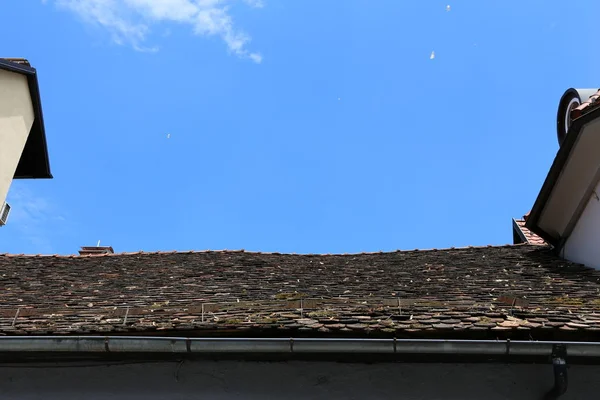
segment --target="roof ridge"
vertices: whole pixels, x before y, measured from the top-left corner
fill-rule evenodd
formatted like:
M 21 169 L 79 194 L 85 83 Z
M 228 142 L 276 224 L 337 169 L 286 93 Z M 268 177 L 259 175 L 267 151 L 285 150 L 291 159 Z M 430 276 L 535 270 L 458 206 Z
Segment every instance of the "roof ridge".
M 149 251 L 127 252 L 100 254 L 86 254 L 82 255 L 72 254 L 67 255 L 51 254 L 24 254 L 0 253 L 0 257 L 29 257 L 82 258 L 112 257 L 121 256 L 146 255 L 194 254 L 217 253 L 246 253 L 252 255 L 282 255 L 313 256 L 342 256 L 400 253 L 431 252 L 440 251 L 449 251 L 471 249 L 500 248 L 521 247 L 525 246 L 538 247 L 540 246 L 529 243 L 521 243 L 519 244 L 487 245 L 473 246 L 464 246 L 456 247 L 415 249 L 365 252 L 347 253 L 298 253 L 247 251 L 243 249 L 232 250 L 228 249 L 214 250 L 199 250 L 179 251 L 175 250 L 169 251 Z

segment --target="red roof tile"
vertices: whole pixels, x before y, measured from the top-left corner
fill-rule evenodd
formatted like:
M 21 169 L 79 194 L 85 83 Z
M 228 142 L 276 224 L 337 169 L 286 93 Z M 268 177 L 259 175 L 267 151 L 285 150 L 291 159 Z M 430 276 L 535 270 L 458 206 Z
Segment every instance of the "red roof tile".
M 21 58 L 1 58 L 4 60 L 19 64 L 25 65 L 29 67 L 31 66 L 31 65 L 27 59 Z
M 528 244 L 539 245 L 548 245 L 542 238 L 531 231 L 525 226 L 526 220 L 529 214 L 526 214 L 522 220 L 515 220 L 515 222 L 525 238 L 525 239 Z
M 600 101 L 598 101 L 600 98 L 600 90 L 593 95 L 587 100 L 582 103 L 577 107 L 572 110 L 570 115 L 573 120 L 599 107 L 600 105 Z

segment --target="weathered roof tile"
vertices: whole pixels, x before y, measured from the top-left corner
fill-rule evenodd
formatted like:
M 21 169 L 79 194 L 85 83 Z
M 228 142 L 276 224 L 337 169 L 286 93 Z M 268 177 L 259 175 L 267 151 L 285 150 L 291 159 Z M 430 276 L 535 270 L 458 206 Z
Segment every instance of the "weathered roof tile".
M 452 335 L 462 338 L 524 335 L 537 338 L 541 336 L 597 334 L 600 306 L 597 294 L 600 289 L 600 272 L 561 260 L 546 247 L 527 245 L 340 255 L 302 255 L 254 253 L 234 251 L 209 252 L 109 254 L 105 256 L 45 257 L 0 255 L 0 334 L 73 334 L 96 333 L 110 334 L 131 331 L 162 335 L 184 331 L 189 335 L 269 334 L 274 335 L 367 335 L 423 337 Z

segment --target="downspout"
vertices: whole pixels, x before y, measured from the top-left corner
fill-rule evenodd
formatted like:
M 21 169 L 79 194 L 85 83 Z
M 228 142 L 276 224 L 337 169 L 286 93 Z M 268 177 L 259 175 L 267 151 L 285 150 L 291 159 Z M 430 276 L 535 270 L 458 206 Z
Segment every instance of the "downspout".
M 552 359 L 554 374 L 554 386 L 545 396 L 544 400 L 553 400 L 557 399 L 565 393 L 566 393 L 568 386 L 568 380 L 566 358 L 566 347 L 562 345 L 555 345 L 552 354 Z

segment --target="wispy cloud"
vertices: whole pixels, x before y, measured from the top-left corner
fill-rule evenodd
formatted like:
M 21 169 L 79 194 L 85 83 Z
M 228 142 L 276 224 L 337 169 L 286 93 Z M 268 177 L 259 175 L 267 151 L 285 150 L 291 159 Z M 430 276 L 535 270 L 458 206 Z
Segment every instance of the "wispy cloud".
M 53 253 L 52 239 L 61 229 L 57 228 L 65 228 L 66 218 L 57 212 L 57 208 L 46 199 L 37 195 L 25 186 L 13 184 L 9 193 L 8 202 L 11 206 L 11 213 L 10 213 L 7 226 L 1 229 L 14 229 L 16 233 L 28 242 L 28 248 L 34 249 L 40 253 Z
M 116 43 L 130 46 L 140 51 L 157 51 L 156 47 L 147 44 L 147 40 L 153 26 L 162 23 L 176 23 L 189 26 L 196 35 L 219 36 L 225 43 L 230 51 L 238 56 L 250 59 L 259 64 L 262 60 L 261 53 L 248 51 L 247 46 L 251 39 L 249 35 L 235 27 L 230 8 L 233 3 L 240 2 L 254 8 L 261 8 L 265 3 L 261 0 L 53 0 L 60 8 L 73 12 L 85 22 L 100 26 L 108 31 Z

